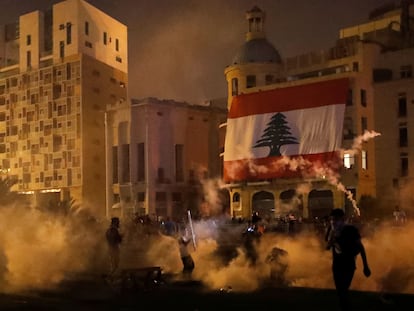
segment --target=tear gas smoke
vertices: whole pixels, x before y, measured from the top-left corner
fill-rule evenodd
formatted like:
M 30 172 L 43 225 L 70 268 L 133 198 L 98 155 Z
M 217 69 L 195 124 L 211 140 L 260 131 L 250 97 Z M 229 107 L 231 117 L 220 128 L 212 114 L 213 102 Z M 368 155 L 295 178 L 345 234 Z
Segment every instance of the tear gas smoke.
M 237 240 L 242 232 L 240 227 L 229 225 L 225 233 L 228 237 L 225 244 L 227 247 L 234 242 L 235 252 L 234 256 L 228 263 L 224 262 L 219 251 L 223 232 L 219 232 L 217 223 L 204 221 L 195 223 L 196 236 L 198 237 L 197 250 L 193 251 L 192 255 L 196 264 L 193 274 L 193 278 L 202 282 L 212 290 L 231 287 L 233 291 L 245 292 L 254 291 L 268 282 L 271 270 L 271 266 L 266 262 L 266 258 L 275 246 L 287 251 L 287 268 L 285 276 L 287 286 L 327 289 L 334 289 L 331 268 L 331 252 L 324 249 L 324 242 L 309 228 L 294 237 L 279 233 L 265 233 L 256 247 L 259 257 L 255 265 L 251 265 L 245 250 L 242 245 L 237 244 Z M 385 224 L 371 232 L 363 231 L 363 240 L 372 272 L 372 276 L 368 279 L 363 276 L 361 259 L 357 258 L 357 269 L 352 286 L 354 290 L 378 292 L 414 293 L 414 264 L 411 259 L 414 254 L 414 247 L 410 241 L 410 237 L 414 231 L 414 227 L 411 223 L 403 228 L 398 228 Z M 147 261 L 161 265 L 166 272 L 179 275 L 182 269 L 176 239 L 162 236 L 152 243 L 147 253 L 148 257 Z
M 96 261 L 99 257 L 99 244 L 100 236 L 96 234 L 97 223 L 84 226 L 83 219 L 77 217 L 71 218 L 48 214 L 39 210 L 26 207 L 7 207 L 1 206 L 0 211 L 0 291 L 8 292 L 44 288 L 51 288 L 58 285 L 63 279 L 84 271 L 90 267 L 93 260 L 98 268 L 101 262 Z
M 107 225 L 97 224 L 84 226 L 82 220 L 51 216 L 36 210 L 13 208 L 5 208 L 1 210 L 0 225 L 2 232 L 0 236 L 1 290 L 5 292 L 54 287 L 66 278 L 88 271 L 106 271 L 106 248 L 101 249 L 103 233 Z M 265 260 L 275 246 L 287 251 L 286 283 L 291 286 L 333 289 L 333 283 L 331 275 L 331 253 L 324 248 L 324 244 L 314 232 L 312 227 L 306 227 L 294 237 L 281 233 L 265 232 L 256 246 L 258 257 L 256 265 L 250 264 L 244 247 L 239 242 L 245 225 L 222 225 L 227 219 L 212 218 L 207 220 L 194 221 L 194 228 L 197 239 L 197 249 L 192 252 L 196 265 L 192 277 L 214 290 L 231 286 L 234 291 L 253 291 L 269 280 L 271 267 Z M 414 231 L 414 225 L 410 221 L 403 227 L 396 227 L 387 222 L 375 227 L 369 223 L 361 230 L 373 276 L 366 280 L 362 273 L 362 263 L 359 258 L 352 288 L 358 290 L 382 292 L 414 293 L 414 264 L 411 259 L 414 254 L 414 245 L 410 242 Z M 123 245 L 121 259 L 122 266 L 131 265 L 138 267 L 160 265 L 165 273 L 179 276 L 182 266 L 179 255 L 177 238 L 158 234 L 127 239 Z M 220 252 L 222 246 L 234 247 L 232 258 L 226 262 Z M 121 224 L 123 232 L 127 231 L 128 223 L 126 219 Z M 97 263 L 97 259 L 105 261 Z

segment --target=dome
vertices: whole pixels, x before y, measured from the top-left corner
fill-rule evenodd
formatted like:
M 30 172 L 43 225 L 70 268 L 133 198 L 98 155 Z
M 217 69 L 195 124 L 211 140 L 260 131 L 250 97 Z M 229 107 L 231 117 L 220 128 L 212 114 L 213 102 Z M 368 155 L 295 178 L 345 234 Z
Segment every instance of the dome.
M 270 62 L 273 63 L 281 63 L 281 58 L 278 51 L 264 38 L 260 38 L 256 39 L 253 39 L 246 42 L 242 45 L 234 58 L 231 65 L 250 63 L 266 63 Z

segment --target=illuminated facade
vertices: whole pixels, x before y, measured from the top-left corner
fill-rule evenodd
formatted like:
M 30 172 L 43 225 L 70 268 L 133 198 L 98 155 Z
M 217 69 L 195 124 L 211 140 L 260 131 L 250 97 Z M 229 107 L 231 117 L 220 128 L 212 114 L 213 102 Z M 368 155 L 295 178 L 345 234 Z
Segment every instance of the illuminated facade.
M 86 2 L 82 0 L 68 0 L 53 5 L 52 9 L 44 12 L 36 11 L 20 16 L 18 23 L 0 26 L 0 164 L 2 173 L 16 179 L 17 183 L 11 190 L 30 195 L 33 205 L 47 204 L 52 201 L 70 200 L 89 208 L 98 216 L 106 216 L 105 207 L 112 205 L 112 195 L 106 195 L 111 192 L 112 170 L 112 153 L 109 146 L 117 146 L 121 143 L 118 133 L 129 121 L 130 114 L 121 112 L 129 105 L 127 90 L 128 79 L 127 36 L 127 27 Z
M 226 99 L 211 100 L 203 105 L 191 105 L 187 103 L 153 98 L 144 99 L 132 99 L 131 104 L 131 138 L 130 143 L 131 183 L 120 182 L 115 192 L 120 192 L 120 201 L 119 210 L 115 207 L 111 212 L 116 213 L 131 214 L 135 212 L 142 214 L 147 214 L 154 218 L 170 216 L 179 219 L 186 216 L 187 210 L 191 210 L 194 215 L 199 212 L 199 207 L 203 205 L 204 195 L 203 182 L 220 179 L 222 174 L 222 163 L 220 159 L 220 154 L 223 150 L 224 134 L 218 127 L 225 122 L 227 114 Z M 208 209 L 205 213 L 209 213 L 212 209 Z M 120 180 L 126 178 L 119 176 Z
M 403 0 L 402 5 L 380 8 L 372 12 L 369 20 L 365 23 L 340 30 L 338 39 L 335 46 L 325 51 L 320 51 L 283 59 L 275 48 L 266 40 L 264 29 L 265 13 L 256 7 L 246 13 L 248 25 L 246 41 L 238 51 L 231 65 L 226 68 L 224 73 L 228 84 L 228 109 L 234 96 L 241 94 L 346 77 L 350 80 L 349 99 L 346 104 L 343 139 L 343 150 L 344 166 L 340 173 L 340 182 L 347 190 L 343 191 L 323 178 L 310 180 L 294 179 L 265 180 L 261 182 L 246 182 L 228 185 L 231 201 L 231 208 L 233 215 L 248 218 L 253 211 L 282 215 L 292 211 L 304 218 L 310 218 L 326 215 L 329 208 L 346 206 L 347 211 L 352 211 L 352 200 L 347 199 L 347 194 L 351 193 L 358 204 L 362 198 L 372 198 L 376 201 L 375 209 L 382 210 L 390 215 L 396 204 L 407 209 L 414 205 L 409 190 L 414 177 L 414 111 L 411 106 L 414 101 L 413 67 L 414 63 L 414 26 L 412 20 L 414 6 Z M 361 138 L 367 129 L 372 136 L 358 144 L 358 148 L 353 148 L 356 138 Z

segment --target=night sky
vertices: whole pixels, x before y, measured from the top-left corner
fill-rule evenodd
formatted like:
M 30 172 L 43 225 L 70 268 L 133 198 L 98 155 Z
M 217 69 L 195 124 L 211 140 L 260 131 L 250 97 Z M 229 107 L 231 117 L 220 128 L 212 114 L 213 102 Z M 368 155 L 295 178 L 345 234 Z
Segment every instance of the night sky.
M 399 3 L 399 0 L 207 0 L 89 0 L 88 2 L 126 25 L 129 32 L 129 62 L 130 98 L 141 98 L 151 96 L 163 99 L 172 99 L 201 105 L 207 99 L 226 97 L 226 84 L 224 76 L 224 69 L 231 61 L 239 47 L 244 43 L 246 29 L 245 12 L 256 5 L 266 12 L 265 30 L 269 41 L 276 47 L 283 58 L 331 47 L 338 37 L 339 29 L 367 21 L 369 13 L 375 8 L 388 3 Z M 45 10 L 61 0 L 0 0 L 0 24 L 16 21 L 19 15 L 36 10 Z

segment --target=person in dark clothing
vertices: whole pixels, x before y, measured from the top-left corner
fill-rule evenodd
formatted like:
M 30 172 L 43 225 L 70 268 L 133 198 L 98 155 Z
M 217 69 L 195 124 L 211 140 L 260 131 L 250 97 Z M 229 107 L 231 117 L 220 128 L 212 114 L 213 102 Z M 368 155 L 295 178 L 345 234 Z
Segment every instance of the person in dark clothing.
M 175 236 L 177 232 L 177 226 L 175 222 L 169 217 L 167 217 L 167 219 L 164 223 L 164 233 L 169 236 Z
M 368 263 L 365 249 L 362 243 L 360 234 L 358 228 L 345 222 L 345 212 L 341 209 L 337 208 L 332 210 L 331 215 L 331 224 L 326 235 L 327 245 L 327 249 L 332 249 L 332 270 L 335 287 L 338 295 L 340 307 L 342 311 L 351 310 L 349 298 L 349 291 L 356 268 L 356 258 L 359 253 L 361 256 L 363 267 L 363 272 L 366 277 L 370 277 L 371 273 Z
M 244 249 L 246 253 L 246 257 L 249 261 L 252 266 L 254 266 L 259 256 L 256 249 L 257 244 L 260 242 L 260 238 L 262 234 L 258 231 L 257 225 L 256 225 L 251 222 L 249 222 L 247 227 L 243 233 L 242 236 Z
M 110 227 L 105 232 L 106 238 L 110 260 L 110 276 L 114 275 L 118 268 L 120 260 L 120 247 L 123 238 L 119 231 L 120 221 L 118 217 L 112 217 Z

